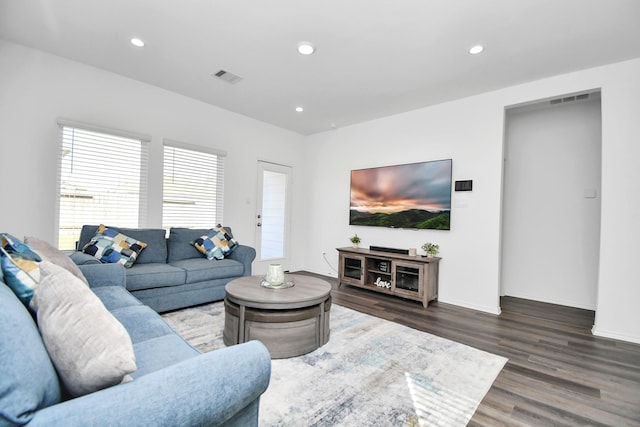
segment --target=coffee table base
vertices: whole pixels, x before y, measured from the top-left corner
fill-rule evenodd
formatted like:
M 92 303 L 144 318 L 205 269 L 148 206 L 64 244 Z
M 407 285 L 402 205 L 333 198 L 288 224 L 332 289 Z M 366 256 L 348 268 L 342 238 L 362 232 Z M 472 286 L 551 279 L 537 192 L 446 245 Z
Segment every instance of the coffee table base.
M 331 297 L 329 296 L 323 303 L 307 307 L 283 310 L 263 309 L 241 306 L 225 298 L 225 325 L 223 335 L 224 343 L 228 346 L 252 340 L 259 340 L 267 347 L 273 359 L 294 357 L 308 353 L 320 347 L 329 341 L 330 329 L 330 317 Z

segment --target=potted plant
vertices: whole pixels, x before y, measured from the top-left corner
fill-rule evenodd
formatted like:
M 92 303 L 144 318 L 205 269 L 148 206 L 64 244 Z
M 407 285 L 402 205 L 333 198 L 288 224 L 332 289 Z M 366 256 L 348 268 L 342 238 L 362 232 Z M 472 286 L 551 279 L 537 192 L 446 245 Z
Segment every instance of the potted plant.
M 439 246 L 440 245 L 428 242 L 426 243 L 425 243 L 421 246 L 422 250 L 426 253 L 427 257 L 432 257 L 436 256 L 439 252 Z
M 359 244 L 361 241 L 360 237 L 356 234 L 350 238 L 350 240 L 353 246 L 357 248 L 359 245 Z

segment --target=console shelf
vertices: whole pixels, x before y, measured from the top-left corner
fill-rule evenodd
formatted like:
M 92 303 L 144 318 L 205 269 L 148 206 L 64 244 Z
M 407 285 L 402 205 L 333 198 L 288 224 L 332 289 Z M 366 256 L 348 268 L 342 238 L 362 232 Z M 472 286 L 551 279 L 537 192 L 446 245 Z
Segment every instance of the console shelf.
M 337 249 L 339 253 L 339 286 L 346 284 L 422 302 L 424 308 L 428 307 L 428 302 L 437 299 L 438 293 L 438 272 L 440 257 L 434 257 L 412 256 L 380 251 L 373 251 L 369 249 L 345 247 Z

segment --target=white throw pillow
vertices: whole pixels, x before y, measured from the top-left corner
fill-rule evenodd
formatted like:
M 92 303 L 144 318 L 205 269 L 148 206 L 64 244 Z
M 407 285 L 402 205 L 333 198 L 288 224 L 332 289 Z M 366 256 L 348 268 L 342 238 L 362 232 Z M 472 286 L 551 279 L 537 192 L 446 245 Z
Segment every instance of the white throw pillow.
M 77 396 L 89 393 L 122 382 L 128 374 L 137 369 L 133 347 L 129 334 L 123 326 L 104 306 L 97 296 L 82 282 L 66 270 L 48 261 L 40 262 L 41 277 L 38 291 L 34 297 L 36 301 L 38 325 L 48 352 L 62 381 L 72 395 Z

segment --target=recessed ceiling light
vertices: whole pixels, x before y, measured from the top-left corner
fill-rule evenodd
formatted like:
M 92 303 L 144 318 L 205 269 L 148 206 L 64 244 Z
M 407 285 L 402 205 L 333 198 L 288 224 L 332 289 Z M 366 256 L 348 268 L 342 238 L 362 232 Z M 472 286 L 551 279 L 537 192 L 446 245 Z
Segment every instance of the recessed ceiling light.
M 315 52 L 315 48 L 313 44 L 309 42 L 299 42 L 297 45 L 297 49 L 300 54 L 305 55 L 310 55 L 314 53 Z
M 304 110 L 305 109 L 301 106 L 299 106 L 295 108 L 295 111 L 298 112 L 303 112 Z
M 145 45 L 144 41 L 138 38 L 132 38 L 130 41 L 132 45 L 136 46 L 137 47 L 142 47 Z
M 481 45 L 475 45 L 469 49 L 469 53 L 473 55 L 475 55 L 481 53 L 484 49 L 485 48 Z

